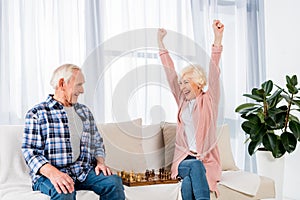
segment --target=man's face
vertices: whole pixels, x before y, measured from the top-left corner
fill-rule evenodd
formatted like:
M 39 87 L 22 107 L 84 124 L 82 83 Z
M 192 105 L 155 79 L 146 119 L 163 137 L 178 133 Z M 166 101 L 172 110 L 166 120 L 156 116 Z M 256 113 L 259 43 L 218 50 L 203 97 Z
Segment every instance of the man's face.
M 80 70 L 74 70 L 72 76 L 68 82 L 64 84 L 64 93 L 65 99 L 69 104 L 73 104 L 77 103 L 78 99 L 78 96 L 83 93 L 84 93 L 84 90 L 83 85 L 85 82 L 84 76 Z

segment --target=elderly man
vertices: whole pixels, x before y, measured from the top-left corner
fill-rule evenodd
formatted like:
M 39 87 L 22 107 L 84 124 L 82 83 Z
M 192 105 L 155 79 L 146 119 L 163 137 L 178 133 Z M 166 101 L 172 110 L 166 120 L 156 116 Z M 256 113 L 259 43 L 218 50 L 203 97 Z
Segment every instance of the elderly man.
M 72 200 L 76 199 L 76 190 L 92 190 L 101 197 L 101 200 L 120 200 L 125 199 L 124 190 L 121 178 L 112 174 L 110 170 L 105 164 L 105 151 L 102 138 L 98 131 L 91 111 L 84 105 L 77 103 L 78 96 L 84 92 L 83 84 L 85 83 L 84 76 L 80 68 L 71 64 L 65 64 L 55 70 L 51 80 L 51 84 L 55 90 L 55 95 L 49 95 L 46 101 L 39 104 L 30 109 L 26 115 L 26 119 L 22 149 L 24 157 L 30 169 L 30 174 L 32 178 L 33 190 L 38 191 L 51 196 L 51 200 Z

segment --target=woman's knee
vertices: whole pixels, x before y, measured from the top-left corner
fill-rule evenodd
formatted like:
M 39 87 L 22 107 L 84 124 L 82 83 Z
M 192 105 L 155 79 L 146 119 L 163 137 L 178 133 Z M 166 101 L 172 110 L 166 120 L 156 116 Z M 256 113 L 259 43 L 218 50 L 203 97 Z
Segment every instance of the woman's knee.
M 203 163 L 201 162 L 203 161 L 197 160 L 192 160 L 194 161 L 190 163 L 191 168 L 194 169 L 200 169 L 202 171 L 206 172 L 206 170 Z

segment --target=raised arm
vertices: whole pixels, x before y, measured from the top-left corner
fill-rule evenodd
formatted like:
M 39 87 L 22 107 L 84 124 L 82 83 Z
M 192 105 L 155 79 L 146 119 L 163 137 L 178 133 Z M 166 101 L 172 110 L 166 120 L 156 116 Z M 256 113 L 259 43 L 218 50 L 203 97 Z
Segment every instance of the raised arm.
M 216 108 L 219 102 L 220 96 L 220 72 L 219 63 L 221 55 L 222 49 L 222 40 L 223 36 L 224 26 L 220 21 L 221 20 L 214 20 L 212 26 L 214 34 L 214 44 L 212 45 L 212 49 L 210 65 L 208 79 L 208 84 L 209 86 L 208 91 L 215 104 Z
M 175 70 L 174 64 L 170 56 L 169 55 L 168 51 L 165 47 L 163 40 L 167 33 L 168 32 L 164 29 L 158 29 L 157 39 L 158 41 L 158 46 L 160 50 L 159 56 L 160 54 L 161 61 L 164 67 L 168 82 L 174 96 L 177 103 L 178 105 L 180 101 L 180 100 L 181 90 L 180 92 L 180 87 L 178 83 L 178 78 L 177 74 Z

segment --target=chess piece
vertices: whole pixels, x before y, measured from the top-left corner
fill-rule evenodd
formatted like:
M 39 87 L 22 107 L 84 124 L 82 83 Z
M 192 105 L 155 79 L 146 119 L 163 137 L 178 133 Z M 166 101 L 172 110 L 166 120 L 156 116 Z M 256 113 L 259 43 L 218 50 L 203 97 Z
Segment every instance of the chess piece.
M 122 178 L 121 172 L 119 171 L 117 171 L 117 176 L 121 177 Z
M 141 182 L 142 177 L 140 173 L 138 173 L 137 176 L 136 180 L 137 182 Z
M 134 182 L 134 174 L 132 170 L 129 175 L 129 182 Z
M 147 169 L 145 173 L 145 177 L 146 181 L 149 181 L 150 173 L 148 169 Z

